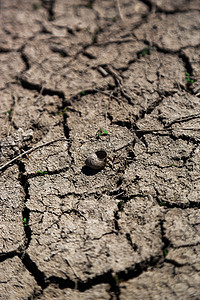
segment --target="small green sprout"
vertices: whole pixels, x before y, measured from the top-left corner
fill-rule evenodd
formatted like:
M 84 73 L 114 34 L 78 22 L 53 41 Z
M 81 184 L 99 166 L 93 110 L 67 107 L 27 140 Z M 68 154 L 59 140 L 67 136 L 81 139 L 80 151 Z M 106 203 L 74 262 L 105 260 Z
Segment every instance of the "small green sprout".
M 113 278 L 115 281 L 116 285 L 118 285 L 121 281 L 122 283 L 122 279 L 118 277 L 120 276 L 119 275 L 115 273 L 114 275 L 113 273 Z
M 117 20 L 118 18 L 119 17 L 115 16 L 111 18 L 110 17 L 110 22 L 111 20 L 114 24 Z
M 22 222 L 26 228 L 27 224 L 28 226 L 28 222 L 26 218 L 24 218 Z
M 48 174 L 48 172 L 46 171 L 36 171 L 39 173 L 45 175 L 43 174 Z
M 195 82 L 195 79 L 191 79 L 192 75 L 187 72 L 184 74 L 186 75 L 186 79 L 189 84 L 191 84 Z
M 165 248 L 163 251 L 164 256 L 166 257 L 168 253 L 168 252 Z
M 54 114 L 56 116 L 64 114 L 67 109 L 67 107 L 65 107 L 64 110 L 63 110 L 59 112 Z
M 142 50 L 142 54 L 141 52 L 142 56 L 145 56 L 147 52 L 144 50 L 143 52 Z
M 9 110 L 5 112 L 6 115 L 10 115 L 12 113 L 12 109 Z
M 170 164 L 169 167 L 173 167 L 174 165 L 175 164 Z
M 97 130 L 97 133 L 96 133 L 98 137 L 105 135 L 108 135 L 108 131 L 106 130 L 104 130 L 100 128 L 101 129 Z
M 55 113 L 55 117 L 56 116 L 64 114 L 64 111 L 59 111 L 61 112 Z
M 87 92 L 85 91 L 81 91 L 81 95 L 87 95 Z
M 159 202 L 160 207 L 161 206 L 164 206 L 168 203 L 164 202 Z
M 124 204 L 124 200 L 121 200 L 118 205 L 119 210 L 121 210 L 123 208 Z
M 93 44 L 97 43 L 98 34 L 98 30 L 95 30 L 93 35 L 92 40 Z
M 141 53 L 141 55 L 144 57 L 147 53 L 148 55 L 152 54 L 152 49 L 149 48 L 145 48 Z
M 41 8 L 41 3 L 33 3 L 33 9 L 35 10 L 39 10 L 37 9 Z
M 118 282 L 119 284 L 119 278 L 117 274 L 116 275 L 115 273 L 114 278 L 117 284 Z

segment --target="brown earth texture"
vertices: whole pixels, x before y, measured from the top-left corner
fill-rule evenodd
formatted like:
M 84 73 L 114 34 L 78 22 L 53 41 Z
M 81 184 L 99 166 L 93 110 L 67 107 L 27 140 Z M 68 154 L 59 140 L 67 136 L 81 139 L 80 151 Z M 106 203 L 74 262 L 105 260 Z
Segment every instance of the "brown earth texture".
M 48 299 L 97 300 L 132 300 L 151 299 L 155 300 L 200 299 L 200 0 L 4 0 L 0 0 L 0 251 L 0 300 L 44 300 Z M 93 169 L 85 165 L 86 158 L 93 156 L 99 161 L 96 153 L 99 149 L 107 153 L 101 169 Z

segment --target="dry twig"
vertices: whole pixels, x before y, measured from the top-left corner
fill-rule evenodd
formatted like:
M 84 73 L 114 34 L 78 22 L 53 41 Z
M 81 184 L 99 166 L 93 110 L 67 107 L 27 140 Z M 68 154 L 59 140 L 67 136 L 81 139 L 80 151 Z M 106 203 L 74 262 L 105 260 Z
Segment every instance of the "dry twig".
M 122 21 L 124 21 L 124 20 L 121 10 L 119 0 L 116 0 L 117 7 L 119 16 Z
M 61 138 L 47 142 L 36 146 L 26 151 L 25 151 L 11 160 L 4 164 L 5 165 L 0 166 L 0 171 L 2 170 L 10 164 L 14 162 L 25 155 L 26 155 L 34 151 L 39 148 L 43 147 L 56 142 L 62 140 L 66 138 L 63 138 L 65 137 Z
M 118 97 L 114 96 L 113 95 L 103 91 L 102 90 L 94 89 L 94 91 L 96 91 L 110 97 L 111 98 L 115 99 L 115 101 L 116 99 L 119 104 L 122 103 Z

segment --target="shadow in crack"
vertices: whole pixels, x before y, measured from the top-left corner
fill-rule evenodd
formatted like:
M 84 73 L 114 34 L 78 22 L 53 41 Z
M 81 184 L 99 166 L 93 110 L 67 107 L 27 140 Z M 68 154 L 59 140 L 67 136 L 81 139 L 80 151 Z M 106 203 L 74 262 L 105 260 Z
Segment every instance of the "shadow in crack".
M 89 176 L 95 175 L 102 170 L 95 170 L 90 168 L 86 166 L 83 166 L 81 172 L 86 175 Z

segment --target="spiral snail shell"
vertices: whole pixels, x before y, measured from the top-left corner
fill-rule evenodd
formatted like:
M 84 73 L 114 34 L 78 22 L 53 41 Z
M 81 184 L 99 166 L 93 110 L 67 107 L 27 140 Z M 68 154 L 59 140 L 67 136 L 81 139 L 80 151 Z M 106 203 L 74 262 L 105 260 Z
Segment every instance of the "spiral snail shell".
M 102 150 L 98 150 L 100 151 L 97 151 L 88 156 L 85 162 L 86 166 L 90 167 L 90 168 L 98 170 L 103 169 L 106 163 L 107 159 L 107 155 L 106 151 Z

